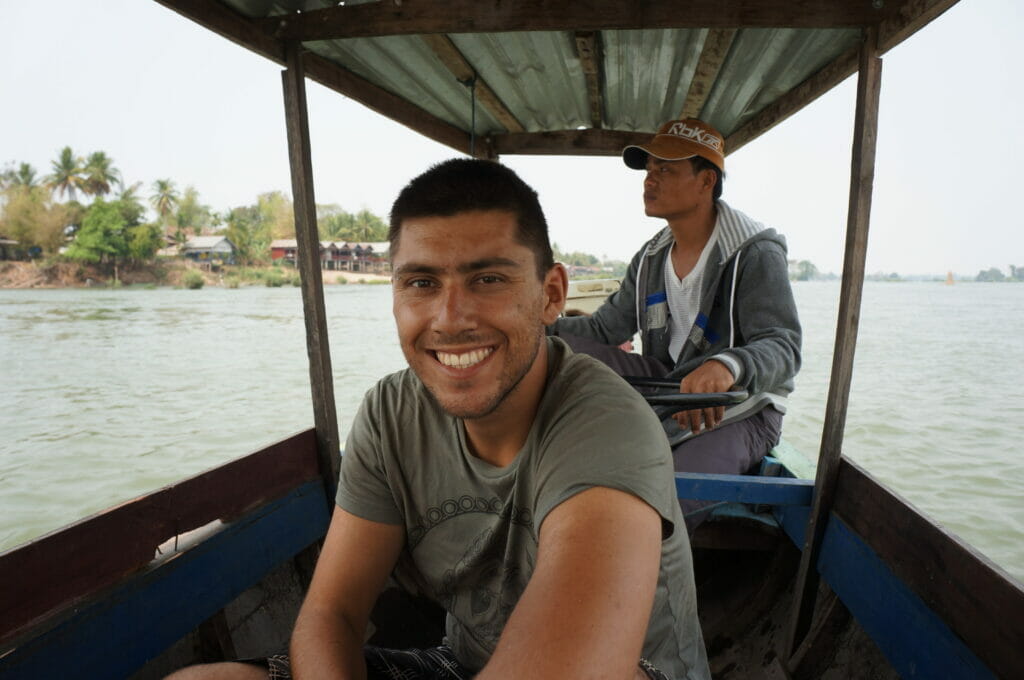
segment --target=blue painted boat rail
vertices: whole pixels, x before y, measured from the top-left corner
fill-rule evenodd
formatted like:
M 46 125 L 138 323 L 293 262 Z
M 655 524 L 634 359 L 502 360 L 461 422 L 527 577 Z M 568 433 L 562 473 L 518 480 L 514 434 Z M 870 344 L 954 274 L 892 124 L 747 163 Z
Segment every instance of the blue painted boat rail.
M 695 473 L 676 473 L 676 487 L 678 497 L 695 500 L 721 501 L 760 505 L 787 506 L 810 506 L 814 488 L 814 481 L 787 477 L 764 477 L 760 476 Z
M 957 680 L 968 678 L 1024 677 L 1024 656 L 1014 651 L 1024 648 L 1024 634 L 1018 625 L 1003 626 L 996 613 L 1003 613 L 1008 623 L 1024 621 L 1024 587 L 947 534 L 937 529 L 926 517 L 844 458 L 836 498 L 836 510 L 829 514 L 817 570 L 902 677 Z M 784 468 L 780 477 L 676 473 L 676 488 L 680 498 L 723 502 L 716 512 L 724 517 L 737 503 L 770 507 L 764 512 L 752 513 L 770 523 L 771 517 L 796 546 L 802 549 L 814 491 L 812 480 L 791 478 Z M 875 530 L 886 516 L 901 523 L 909 516 L 912 529 L 901 533 Z M 980 590 L 999 597 L 981 595 L 966 603 L 957 591 L 970 590 L 967 580 L 971 578 Z M 950 570 L 963 570 L 941 588 L 920 587 L 922 583 L 941 583 Z M 864 518 L 865 506 L 875 503 L 884 508 L 881 517 Z M 900 564 L 900 555 L 934 556 L 912 565 Z M 845 509 L 855 512 L 855 529 L 840 513 Z M 957 603 L 960 609 L 972 609 L 971 614 L 954 611 Z M 883 557 L 873 543 L 879 544 Z
M 72 615 L 53 628 L 21 644 L 0 659 L 0 680 L 23 680 L 27 678 L 95 679 L 126 678 L 224 607 L 229 602 L 265 577 L 269 572 L 323 536 L 329 522 L 323 483 L 316 480 L 306 483 L 285 496 L 228 525 L 193 548 L 129 578 L 96 601 L 75 609 Z

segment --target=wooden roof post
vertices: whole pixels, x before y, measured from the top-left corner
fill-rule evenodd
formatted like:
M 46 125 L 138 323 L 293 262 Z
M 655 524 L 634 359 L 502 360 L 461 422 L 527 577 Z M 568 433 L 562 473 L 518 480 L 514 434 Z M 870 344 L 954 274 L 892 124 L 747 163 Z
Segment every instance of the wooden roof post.
M 287 134 L 293 193 L 297 248 L 297 262 L 300 274 L 315 425 L 321 474 L 327 486 L 329 503 L 333 506 L 334 489 L 340 464 L 340 448 L 323 291 L 319 238 L 317 226 L 302 53 L 299 41 L 290 41 L 286 46 L 286 70 L 282 72 Z
M 830 383 L 815 483 L 814 501 L 805 534 L 803 552 L 798 573 L 784 657 L 791 662 L 810 627 L 818 584 L 817 563 L 824 531 L 832 504 L 839 467 L 859 321 L 873 185 L 881 71 L 882 64 L 877 43 L 877 29 L 870 28 L 865 31 L 860 53 L 851 170 L 847 232 L 837 329 Z

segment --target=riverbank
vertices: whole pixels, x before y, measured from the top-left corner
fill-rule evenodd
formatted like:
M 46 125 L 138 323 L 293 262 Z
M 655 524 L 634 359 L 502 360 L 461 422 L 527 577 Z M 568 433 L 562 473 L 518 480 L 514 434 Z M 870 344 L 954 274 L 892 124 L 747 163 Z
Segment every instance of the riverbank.
M 161 260 L 138 268 L 122 268 L 115 279 L 112 272 L 108 272 L 95 265 L 64 261 L 0 261 L 0 289 L 71 288 L 101 288 L 123 286 L 186 287 L 185 276 L 195 277 L 189 272 L 197 272 L 202 278 L 204 286 L 237 287 L 241 285 L 267 285 L 268 273 L 281 272 L 279 285 L 297 284 L 299 274 L 293 268 L 269 266 L 237 267 L 225 266 L 216 271 L 206 271 L 193 263 L 181 260 Z M 390 282 L 390 276 L 366 273 L 326 270 L 322 272 L 324 284 L 370 283 L 379 284 Z

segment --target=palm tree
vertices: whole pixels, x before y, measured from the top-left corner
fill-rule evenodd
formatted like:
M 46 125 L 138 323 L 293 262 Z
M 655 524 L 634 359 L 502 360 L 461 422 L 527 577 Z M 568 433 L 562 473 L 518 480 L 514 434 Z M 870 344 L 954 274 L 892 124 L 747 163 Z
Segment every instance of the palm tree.
M 112 159 L 101 150 L 93 153 L 87 158 L 83 170 L 85 175 L 84 188 L 91 195 L 104 196 L 112 191 L 112 184 L 120 181 L 120 173 L 113 165 Z
M 153 206 L 159 215 L 166 231 L 169 224 L 169 217 L 179 202 L 179 196 L 173 182 L 169 179 L 158 179 L 154 183 L 152 188 L 154 192 L 150 199 Z
M 130 226 L 140 224 L 145 213 L 145 208 L 140 197 L 138 195 L 138 191 L 142 185 L 142 182 L 137 182 L 127 187 L 122 184 L 117 200 L 121 206 L 122 214 Z
M 77 200 L 76 189 L 85 189 L 85 181 L 81 158 L 75 156 L 70 147 L 66 146 L 61 151 L 59 156 L 51 165 L 53 171 L 51 175 L 47 177 L 47 184 L 51 190 L 70 197 L 73 202 Z
M 22 187 L 32 189 L 38 186 L 39 182 L 34 168 L 28 163 L 21 162 L 17 170 L 10 169 L 0 174 L 0 188 L 13 187 Z

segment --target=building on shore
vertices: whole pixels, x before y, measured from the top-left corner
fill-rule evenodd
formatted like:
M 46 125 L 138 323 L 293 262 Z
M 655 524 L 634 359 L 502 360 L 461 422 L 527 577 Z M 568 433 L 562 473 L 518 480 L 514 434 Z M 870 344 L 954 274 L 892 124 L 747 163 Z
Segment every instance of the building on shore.
M 320 241 L 320 253 L 321 269 L 330 270 L 383 274 L 390 271 L 390 263 L 388 259 L 388 242 L 364 242 Z M 274 262 L 284 262 L 294 266 L 296 262 L 297 244 L 296 239 L 279 239 L 271 242 L 271 257 Z

